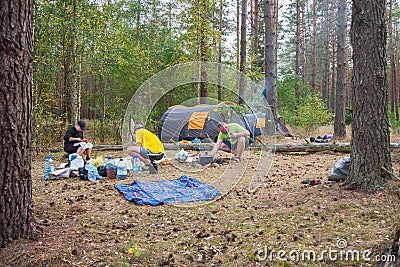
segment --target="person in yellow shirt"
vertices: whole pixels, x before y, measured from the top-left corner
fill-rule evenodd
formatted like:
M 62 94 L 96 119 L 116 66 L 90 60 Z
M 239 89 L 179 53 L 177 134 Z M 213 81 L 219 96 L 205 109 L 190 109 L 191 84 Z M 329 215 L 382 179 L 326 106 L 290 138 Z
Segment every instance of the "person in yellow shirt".
M 149 170 L 152 174 L 157 168 L 157 163 L 152 163 L 149 158 L 149 154 L 161 154 L 159 159 L 163 158 L 164 154 L 164 148 L 159 138 L 154 134 L 146 129 L 143 125 L 138 124 L 134 126 L 134 130 L 136 137 L 136 145 L 127 148 L 127 152 L 131 157 L 137 155 L 140 160 L 145 164 L 144 170 Z

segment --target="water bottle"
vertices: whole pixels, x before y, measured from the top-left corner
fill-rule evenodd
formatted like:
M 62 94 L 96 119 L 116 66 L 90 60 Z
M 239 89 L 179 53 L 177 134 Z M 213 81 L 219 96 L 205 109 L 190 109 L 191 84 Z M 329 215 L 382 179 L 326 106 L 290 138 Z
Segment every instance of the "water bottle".
M 136 175 L 141 173 L 141 167 L 142 169 L 141 163 L 137 155 L 134 155 L 132 161 L 132 175 Z
M 120 158 L 120 159 L 117 165 L 117 179 L 120 180 L 125 180 L 127 176 L 127 167 L 123 159 L 124 158 Z
M 44 180 L 48 180 L 50 179 L 48 174 L 49 172 L 53 172 L 54 170 L 54 162 L 52 158 L 52 155 L 48 155 L 45 161 L 44 166 Z
M 107 157 L 106 164 L 106 170 L 107 178 L 110 179 L 116 179 L 117 172 L 116 171 L 116 167 L 112 158 L 113 157 Z

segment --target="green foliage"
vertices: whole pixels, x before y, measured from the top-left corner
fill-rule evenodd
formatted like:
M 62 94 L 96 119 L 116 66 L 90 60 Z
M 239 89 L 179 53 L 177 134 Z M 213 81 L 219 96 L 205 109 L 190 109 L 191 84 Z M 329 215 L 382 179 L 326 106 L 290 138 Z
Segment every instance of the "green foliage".
M 346 109 L 345 112 L 345 123 L 346 125 L 350 125 L 352 120 L 352 115 L 351 111 Z
M 392 112 L 388 111 L 388 115 L 389 121 L 392 131 L 396 132 L 394 133 L 399 133 L 400 131 L 400 120 L 399 122 L 396 118 L 396 116 L 395 112 Z
M 43 109 L 36 109 L 33 114 L 33 118 L 32 141 L 32 151 L 39 153 L 43 151 L 48 151 L 56 148 L 60 149 L 63 145 L 63 137 L 66 130 L 65 125 L 61 120 L 53 115 L 43 113 Z
M 101 119 L 95 119 L 88 122 L 88 128 L 92 134 L 91 139 L 92 142 L 97 142 L 109 144 L 117 143 L 121 141 L 121 121 L 116 120 L 111 118 L 105 118 Z
M 128 266 L 126 267 L 132 266 L 133 263 L 136 262 L 140 261 L 140 258 L 143 257 L 142 249 L 135 244 L 134 242 L 130 242 L 129 246 L 126 249 L 127 256 L 122 258 L 121 266 Z
M 121 122 L 128 104 L 136 89 L 152 75 L 179 61 L 184 51 L 177 48 L 180 41 L 172 25 L 165 21 L 175 21 L 175 15 L 173 11 L 178 3 L 166 3 L 158 1 L 114 1 L 102 2 L 77 0 L 75 10 L 71 1 L 56 1 L 36 0 L 34 78 L 33 102 L 35 115 L 38 122 L 34 124 L 34 144 L 45 149 L 45 144 L 55 144 L 53 140 L 41 142 L 43 136 L 42 121 L 53 120 L 62 123 L 64 127 L 72 122 L 67 122 L 71 108 L 84 119 L 93 121 L 94 138 L 110 143 L 110 139 L 119 143 Z M 71 96 L 72 87 L 77 95 L 78 103 L 72 105 L 67 101 Z M 151 122 L 165 110 L 165 106 L 151 114 Z M 77 71 L 73 75 L 72 70 Z
M 324 102 L 319 94 L 315 95 L 311 93 L 311 88 L 300 83 L 296 76 L 288 76 L 283 80 L 278 82 L 278 100 L 279 112 L 283 117 L 286 123 L 300 127 L 307 131 L 308 131 L 318 126 L 324 125 L 332 122 L 333 116 L 327 109 Z M 298 98 L 296 98 L 295 88 L 298 87 Z
M 324 125 L 332 122 L 333 114 L 329 112 L 326 108 L 324 103 L 318 95 L 314 96 L 313 95 L 309 95 L 304 98 L 304 103 L 298 107 L 295 114 L 296 118 L 296 125 L 301 127 L 307 131 L 309 131 L 318 126 Z

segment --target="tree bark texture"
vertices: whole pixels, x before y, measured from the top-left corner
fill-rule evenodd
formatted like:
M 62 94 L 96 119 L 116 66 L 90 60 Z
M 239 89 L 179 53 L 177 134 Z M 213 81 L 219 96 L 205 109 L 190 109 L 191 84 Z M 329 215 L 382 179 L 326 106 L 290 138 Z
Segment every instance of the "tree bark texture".
M 221 72 L 222 56 L 222 48 L 223 30 L 222 31 L 223 23 L 223 0 L 220 0 L 219 17 L 219 26 L 218 30 L 219 30 L 221 36 L 219 41 L 218 48 L 218 101 L 222 101 L 222 76 Z
M 335 112 L 335 100 L 336 86 L 335 81 L 336 75 L 336 61 L 335 63 L 336 57 L 336 34 L 335 29 L 336 23 L 335 25 L 336 20 L 335 15 L 335 9 L 334 11 L 335 5 L 335 0 L 332 0 L 331 7 L 331 14 L 332 12 L 331 19 L 331 34 L 330 32 L 331 40 L 332 51 L 331 56 L 332 59 L 331 64 L 331 86 L 329 92 L 329 104 L 327 107 L 333 112 Z
M 31 114 L 32 86 L 33 14 L 34 2 L 30 0 L 26 1 L 14 0 L 0 0 L 0 7 L 0 89 L 0 152 L 1 156 L 0 161 L 0 246 L 3 247 L 12 241 L 21 237 L 25 237 L 32 233 L 33 228 L 32 186 L 31 173 Z
M 382 189 L 389 179 L 392 168 L 389 148 L 390 142 L 388 114 L 388 93 L 386 73 L 386 48 L 387 34 L 385 17 L 386 9 L 386 0 L 354 0 L 353 5 L 351 39 L 353 50 L 353 61 L 354 69 L 352 83 L 352 125 L 351 160 L 349 176 L 345 183 L 351 187 L 355 187 L 370 190 Z
M 311 81 L 311 86 L 315 94 L 316 92 L 317 94 L 316 81 L 317 72 L 316 69 L 316 61 L 317 57 L 316 46 L 316 35 L 317 31 L 316 22 L 317 21 L 316 14 L 316 4 L 317 6 L 316 0 L 313 0 L 312 9 L 312 14 L 313 20 L 312 27 L 311 46 L 311 54 L 312 60 L 311 64 L 312 68 Z
M 239 99 L 238 103 L 240 104 L 244 104 L 245 102 L 244 95 L 245 97 L 246 87 L 245 77 L 246 73 L 246 60 L 247 52 L 246 54 L 247 44 L 247 31 L 246 29 L 247 25 L 246 20 L 247 22 L 247 0 L 242 0 L 241 11 L 241 15 L 240 46 L 240 63 L 239 67 L 240 71 L 243 75 L 241 75 L 239 93 Z
M 390 82 L 389 86 L 390 90 L 390 98 L 391 112 L 396 114 L 396 120 L 399 121 L 398 99 L 398 94 L 396 75 L 396 69 L 397 67 L 395 57 L 395 50 L 393 42 L 393 21 L 392 17 L 393 7 L 393 1 L 389 0 L 388 24 L 389 42 L 390 48 L 389 46 L 390 52 Z
M 206 99 L 208 96 L 208 63 L 207 65 L 208 57 L 208 45 L 207 26 L 209 22 L 207 16 L 208 13 L 206 0 L 201 0 L 199 4 L 199 18 L 200 22 L 199 29 L 200 34 L 199 39 L 200 61 L 203 62 L 201 66 L 201 79 L 199 97 L 200 95 L 200 104 L 206 104 Z
M 323 46 L 323 50 L 322 55 L 323 53 L 322 64 L 322 79 L 321 83 L 322 91 L 322 95 L 327 107 L 329 107 L 329 75 L 330 71 L 329 48 L 329 2 L 330 1 L 326 0 L 324 2 L 324 19 L 322 27 L 323 32 L 322 33 L 322 38 L 324 41 Z
M 265 34 L 265 89 L 267 101 L 275 119 L 277 118 L 278 111 L 277 108 L 277 97 L 276 78 L 277 72 L 276 67 L 277 65 L 275 61 L 276 59 L 275 34 L 275 21 L 273 9 L 274 4 L 274 0 L 265 0 L 264 5 Z
M 258 0 L 254 0 L 253 15 L 252 27 L 253 45 L 253 50 L 256 57 L 257 63 L 259 63 L 258 59 L 259 55 L 259 42 L 258 38 L 259 28 L 259 2 Z
M 347 60 L 346 57 L 346 36 L 347 32 L 346 28 L 347 20 L 347 14 L 346 10 L 347 6 L 347 0 L 338 0 L 337 41 L 337 69 L 336 92 L 336 102 L 334 128 L 334 138 L 338 140 L 342 140 L 346 137 L 345 114 L 345 101 L 346 83 L 347 79 L 346 70 L 347 72 L 346 65 Z
M 301 40 L 300 27 L 300 1 L 296 1 L 296 36 L 295 59 L 295 74 L 298 80 L 296 84 L 295 91 L 295 96 L 297 101 L 299 101 L 300 97 L 299 87 L 300 79 L 300 44 Z

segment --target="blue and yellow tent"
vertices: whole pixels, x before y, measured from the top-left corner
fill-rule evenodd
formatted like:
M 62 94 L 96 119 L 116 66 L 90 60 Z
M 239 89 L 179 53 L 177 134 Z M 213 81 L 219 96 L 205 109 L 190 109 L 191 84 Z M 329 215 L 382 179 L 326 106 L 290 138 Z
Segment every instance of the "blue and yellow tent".
M 177 142 L 183 140 L 192 140 L 196 138 L 202 139 L 209 138 L 215 141 L 219 133 L 217 128 L 218 122 L 223 122 L 230 123 L 234 122 L 239 124 L 246 128 L 251 133 L 251 137 L 253 138 L 261 134 L 262 128 L 266 126 L 266 120 L 265 113 L 255 114 L 240 114 L 234 111 L 233 108 L 236 104 L 231 102 L 224 102 L 217 105 L 212 105 L 202 104 L 191 107 L 188 107 L 180 105 L 170 107 L 162 116 L 158 130 L 159 139 L 163 142 L 168 142 L 172 141 Z

